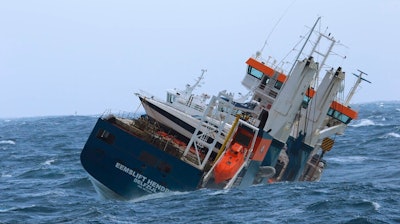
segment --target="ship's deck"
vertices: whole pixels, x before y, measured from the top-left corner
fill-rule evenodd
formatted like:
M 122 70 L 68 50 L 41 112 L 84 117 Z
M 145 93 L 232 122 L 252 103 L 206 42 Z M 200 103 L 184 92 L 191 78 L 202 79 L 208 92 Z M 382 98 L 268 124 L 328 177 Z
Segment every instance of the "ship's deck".
M 103 119 L 109 122 L 131 134 L 150 144 L 163 151 L 186 162 L 197 163 L 198 159 L 194 149 L 189 150 L 189 153 L 182 160 L 182 156 L 187 146 L 189 140 L 176 133 L 172 130 L 160 124 L 153 120 L 146 117 L 141 117 L 137 119 L 131 119 L 127 118 L 117 117 L 111 115 Z M 208 170 L 212 165 L 212 161 L 209 161 L 204 170 Z

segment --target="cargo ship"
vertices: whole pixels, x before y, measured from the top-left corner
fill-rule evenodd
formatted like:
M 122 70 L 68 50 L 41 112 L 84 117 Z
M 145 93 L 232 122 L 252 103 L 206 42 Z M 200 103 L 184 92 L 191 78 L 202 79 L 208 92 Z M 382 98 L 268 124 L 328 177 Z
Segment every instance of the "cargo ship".
M 281 181 L 319 181 L 326 166 L 324 156 L 334 145 L 334 135 L 343 134 L 350 121 L 357 118 L 357 112 L 349 106 L 350 101 L 359 85 L 366 74 L 360 71 L 356 81 L 346 99 L 342 99 L 345 74 L 341 67 L 327 69 L 323 78 L 319 79 L 319 74 L 336 41 L 332 36 L 319 32 L 309 54 L 302 58 L 302 53 L 298 54 L 288 72 L 264 59 L 259 51 L 247 60 L 245 74 L 242 83 L 250 93 L 238 98 L 226 91 L 221 91 L 216 95 L 207 94 L 195 95 L 194 91 L 204 78 L 205 69 L 193 85 L 187 85 L 184 90 L 168 90 L 166 100 L 161 100 L 150 94 L 142 92 L 136 94 L 145 110 L 145 114 L 130 117 L 116 114 L 105 114 L 99 117 L 81 153 L 81 162 L 97 192 L 105 198 L 128 200 L 149 194 L 176 191 L 192 191 L 203 188 L 221 189 L 242 188 L 257 184 L 268 184 Z M 320 18 L 318 18 L 305 40 L 301 52 L 308 43 Z M 322 40 L 330 44 L 326 52 L 321 52 L 317 46 Z M 315 54 L 322 62 L 315 61 Z

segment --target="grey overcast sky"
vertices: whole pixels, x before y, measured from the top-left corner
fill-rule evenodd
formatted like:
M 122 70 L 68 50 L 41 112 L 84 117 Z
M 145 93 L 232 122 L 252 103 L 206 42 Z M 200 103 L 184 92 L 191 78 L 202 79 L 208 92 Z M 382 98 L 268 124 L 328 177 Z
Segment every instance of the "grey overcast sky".
M 229 0 L 213 1 L 209 0 L 197 1 L 172 0 L 166 1 L 140 1 L 122 0 L 114 1 L 92 0 L 24 0 L 3 1 L 0 5 L 0 118 L 13 117 L 58 115 L 80 115 L 99 114 L 108 109 L 127 111 L 135 111 L 139 103 L 134 93 L 142 89 L 164 99 L 166 88 L 183 88 L 186 83 L 192 83 L 204 67 L 207 71 L 205 83 L 199 91 L 215 94 L 224 89 L 234 92 L 244 92 L 241 82 L 245 71 L 245 60 L 261 48 L 269 34 L 268 44 L 263 51 L 264 58 L 270 55 L 280 60 L 291 50 L 301 35 L 305 35 L 318 16 L 322 17 L 322 26 L 344 45 L 338 46 L 339 55 L 347 57 L 346 61 L 336 56 L 347 75 L 346 86 L 354 83 L 354 76 L 350 75 L 359 69 L 369 74 L 368 78 L 373 84 L 363 84 L 351 103 L 379 101 L 400 100 L 399 56 L 400 24 L 400 0 L 365 1 L 361 0 L 291 0 L 271 1 L 263 0 L 247 1 Z

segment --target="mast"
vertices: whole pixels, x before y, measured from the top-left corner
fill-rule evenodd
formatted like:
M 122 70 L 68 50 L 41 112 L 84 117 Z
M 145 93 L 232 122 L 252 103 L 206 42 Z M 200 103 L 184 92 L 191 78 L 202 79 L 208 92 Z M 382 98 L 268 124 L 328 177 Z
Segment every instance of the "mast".
M 193 86 L 187 85 L 187 88 L 185 90 L 185 94 L 187 95 L 191 94 L 196 87 L 200 85 L 200 83 L 204 78 L 204 74 L 208 71 L 205 69 L 201 69 L 202 73 L 197 79 Z
M 369 83 L 372 83 L 361 76 L 364 74 L 365 75 L 369 75 L 364 72 L 360 70 L 357 70 L 361 73 L 358 75 L 357 75 L 353 73 L 353 75 L 357 77 L 357 79 L 354 85 L 348 95 L 344 104 L 346 106 L 348 106 L 350 102 L 350 101 L 355 93 L 355 92 L 360 84 L 362 82 L 360 81 L 365 81 Z
M 317 73 L 318 75 L 320 71 L 325 64 L 325 63 L 331 52 L 336 42 L 336 41 L 332 36 L 331 38 L 330 34 L 326 35 L 321 33 L 320 32 L 318 38 L 313 48 L 311 51 L 310 55 L 312 56 L 314 53 L 322 57 L 322 61 L 319 63 L 319 67 Z M 326 40 L 330 42 L 329 45 L 329 46 L 326 50 L 326 52 L 322 52 L 317 50 L 317 47 L 321 45 L 320 44 L 322 37 L 326 39 Z
M 289 75 L 291 74 L 292 70 L 293 70 L 297 60 L 298 60 L 301 55 L 311 36 L 314 31 L 315 28 L 319 21 L 320 21 L 321 17 L 318 17 L 311 30 L 300 51 L 299 52 L 295 60 L 295 62 L 292 66 L 288 74 Z

